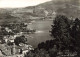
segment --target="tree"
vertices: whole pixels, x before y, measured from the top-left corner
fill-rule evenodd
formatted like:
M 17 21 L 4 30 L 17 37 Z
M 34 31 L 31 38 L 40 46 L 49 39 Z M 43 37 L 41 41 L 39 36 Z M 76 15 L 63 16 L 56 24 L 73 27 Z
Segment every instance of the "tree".
M 71 35 L 73 38 L 77 38 L 77 34 L 79 34 L 80 30 L 79 32 L 80 26 L 80 21 L 77 17 L 73 23 L 72 30 L 71 31 Z
M 16 39 L 14 41 L 16 45 L 20 45 L 18 44 L 23 43 L 25 44 L 27 41 L 27 37 L 26 39 L 24 35 L 23 35 L 19 37 L 16 37 Z
M 73 24 L 71 32 L 71 36 L 75 39 L 75 46 L 78 48 L 76 49 L 80 55 L 80 20 L 77 18 L 76 18 Z
M 48 52 L 46 50 L 42 49 L 38 50 L 40 49 L 35 49 L 37 50 L 30 51 L 25 55 L 28 57 L 50 57 Z
M 70 45 L 72 45 L 71 39 L 72 40 L 73 40 L 72 37 L 71 38 L 69 31 L 70 33 L 70 27 L 69 20 L 66 16 L 62 15 L 58 15 L 54 18 L 56 19 L 53 21 L 52 29 L 51 33 L 54 38 L 57 39 L 58 39 L 58 43 L 56 44 L 59 44 L 59 49 L 63 49 L 64 51 L 63 46 L 68 49 Z

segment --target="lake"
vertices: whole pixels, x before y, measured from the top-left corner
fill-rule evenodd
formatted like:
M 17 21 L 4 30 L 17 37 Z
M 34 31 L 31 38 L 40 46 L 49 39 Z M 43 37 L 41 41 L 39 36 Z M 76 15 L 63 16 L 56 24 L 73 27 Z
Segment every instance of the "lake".
M 31 23 L 33 24 L 29 24 L 28 27 L 29 28 L 36 29 L 36 32 L 34 34 L 30 34 L 31 38 L 28 38 L 28 43 L 34 47 L 35 49 L 39 43 L 44 42 L 47 40 L 49 40 L 53 38 L 50 36 L 50 32 L 49 31 L 51 30 L 51 26 L 53 21 L 51 20 L 36 20 Z

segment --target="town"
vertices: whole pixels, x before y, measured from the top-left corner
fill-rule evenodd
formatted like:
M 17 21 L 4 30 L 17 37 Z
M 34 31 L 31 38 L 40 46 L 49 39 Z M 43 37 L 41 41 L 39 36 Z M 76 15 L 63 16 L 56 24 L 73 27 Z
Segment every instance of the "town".
M 12 56 L 17 57 L 15 56 L 21 57 L 25 57 L 23 56 L 27 53 L 25 52 L 29 52 L 30 50 L 34 50 L 34 48 L 30 45 L 27 43 L 27 39 L 24 35 L 24 33 L 25 31 L 28 35 L 31 31 L 32 34 L 32 30 L 27 29 L 27 24 L 25 23 L 17 24 L 13 24 L 9 23 L 11 24 L 4 24 L 0 26 L 0 56 L 3 55 L 3 57 L 8 56 Z

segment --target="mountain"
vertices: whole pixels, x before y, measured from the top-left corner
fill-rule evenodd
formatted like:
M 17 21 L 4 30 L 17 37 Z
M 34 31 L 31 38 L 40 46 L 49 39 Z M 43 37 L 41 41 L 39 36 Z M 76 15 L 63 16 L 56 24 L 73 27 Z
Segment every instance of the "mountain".
M 79 8 L 80 4 L 80 1 L 79 3 L 80 0 L 76 0 L 77 1 L 73 0 L 53 0 L 39 5 L 37 6 L 40 7 L 44 8 L 50 12 L 54 12 L 54 11 L 58 14 L 63 14 L 69 17 L 71 17 L 75 18 L 76 17 L 80 18 L 79 16 L 80 14 L 80 6 Z
M 79 6 L 80 3 L 78 2 L 79 0 L 74 1 L 76 0 L 53 0 L 51 1 L 50 1 L 40 4 L 36 6 L 31 6 L 23 8 L 16 8 L 12 9 L 14 8 L 0 9 L 0 20 L 4 21 L 7 20 L 5 21 L 9 20 L 13 21 L 12 20 L 15 21 L 16 21 L 16 20 L 21 22 L 26 20 L 26 21 L 30 20 L 30 17 L 37 17 L 44 16 L 44 14 L 45 16 L 44 11 L 46 11 L 50 14 L 53 14 L 51 13 L 56 12 L 58 14 L 63 14 L 69 17 L 71 17 L 76 18 L 76 17 L 80 18 L 79 14 L 80 16 L 80 6 L 79 8 L 80 4 Z M 13 20 L 13 19 L 14 19 L 15 20 Z

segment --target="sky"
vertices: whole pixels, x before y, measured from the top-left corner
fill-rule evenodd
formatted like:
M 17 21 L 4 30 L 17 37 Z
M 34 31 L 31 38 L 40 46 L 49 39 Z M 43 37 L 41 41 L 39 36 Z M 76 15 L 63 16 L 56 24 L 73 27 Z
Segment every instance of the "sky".
M 17 8 L 30 6 L 34 6 L 39 4 L 42 3 L 49 1 L 52 1 L 50 0 L 0 0 L 0 8 Z

